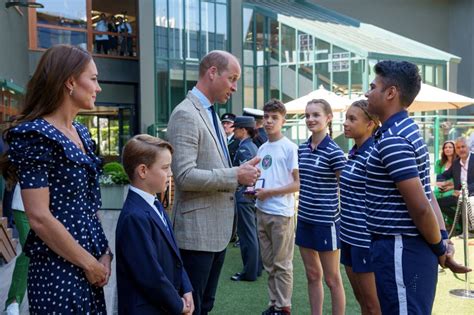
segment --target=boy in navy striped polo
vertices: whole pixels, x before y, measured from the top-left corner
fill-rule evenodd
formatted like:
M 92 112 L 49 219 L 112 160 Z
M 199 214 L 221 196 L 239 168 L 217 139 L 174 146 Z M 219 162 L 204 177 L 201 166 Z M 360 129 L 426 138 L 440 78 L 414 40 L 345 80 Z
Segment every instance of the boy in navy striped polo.
M 378 116 L 383 124 L 374 136 L 375 144 L 367 163 L 366 201 L 367 213 L 367 230 L 372 234 L 371 257 L 375 273 L 378 296 L 383 314 L 430 314 L 434 299 L 437 280 L 438 262 L 443 266 L 446 258 L 446 247 L 441 235 L 436 215 L 431 206 L 430 168 L 428 150 L 422 138 L 418 127 L 408 115 L 407 109 L 420 90 L 421 81 L 417 66 L 408 62 L 382 61 L 374 66 L 376 76 L 370 85 L 370 89 L 366 94 L 369 104 L 369 111 Z

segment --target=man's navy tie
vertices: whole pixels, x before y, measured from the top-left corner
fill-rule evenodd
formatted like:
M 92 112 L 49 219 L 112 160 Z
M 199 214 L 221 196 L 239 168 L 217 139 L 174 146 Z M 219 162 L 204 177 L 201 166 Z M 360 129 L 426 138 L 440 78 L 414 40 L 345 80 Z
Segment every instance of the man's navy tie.
M 218 137 L 221 147 L 230 166 L 232 165 L 230 158 L 228 154 L 227 147 L 227 141 L 224 141 L 224 139 L 220 131 L 220 123 L 218 122 L 216 113 L 213 105 L 209 107 L 213 121 L 213 122 L 217 137 Z

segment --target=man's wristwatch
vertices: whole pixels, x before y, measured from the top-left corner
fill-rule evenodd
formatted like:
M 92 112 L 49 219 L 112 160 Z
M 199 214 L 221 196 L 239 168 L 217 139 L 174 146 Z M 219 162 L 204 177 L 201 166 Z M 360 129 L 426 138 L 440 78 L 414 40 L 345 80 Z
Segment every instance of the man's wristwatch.
M 114 256 L 114 255 L 111 250 L 110 248 L 107 248 L 105 252 L 104 251 L 104 255 L 106 255 L 110 256 L 110 259 L 113 260 Z

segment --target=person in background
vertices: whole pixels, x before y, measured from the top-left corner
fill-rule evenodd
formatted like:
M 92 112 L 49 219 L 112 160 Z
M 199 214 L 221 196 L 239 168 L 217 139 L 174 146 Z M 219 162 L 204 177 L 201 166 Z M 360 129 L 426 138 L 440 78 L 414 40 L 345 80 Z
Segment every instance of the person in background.
M 234 157 L 239 146 L 239 140 L 235 138 L 234 133 L 234 121 L 236 117 L 234 114 L 230 113 L 226 113 L 221 116 L 221 123 L 224 129 L 231 161 L 234 161 Z
M 25 210 L 31 229 L 25 243 L 24 252 L 30 258 L 27 285 L 30 314 L 76 313 L 106 314 L 106 309 L 103 288 L 109 280 L 112 255 L 97 213 L 101 206 L 100 191 L 98 179 L 100 172 L 100 161 L 93 151 L 90 135 L 86 127 L 74 121 L 79 110 L 93 110 L 97 94 L 101 92 L 96 65 L 88 52 L 80 48 L 67 45 L 55 45 L 44 52 L 32 77 L 28 83 L 23 110 L 5 134 L 9 149 L 0 162 L 0 169 L 7 182 L 19 181 Z
M 443 142 L 442 150 L 440 155 L 440 159 L 436 161 L 435 166 L 435 175 L 440 175 L 447 170 L 452 166 L 453 162 L 457 157 L 455 149 L 455 142 L 450 140 Z M 434 193 L 439 204 L 439 200 L 446 197 L 452 196 L 454 192 L 454 184 L 452 179 L 445 182 L 438 182 L 434 189 Z M 453 214 L 456 209 L 450 209 L 447 213 Z M 453 222 L 451 221 L 446 224 L 452 224 Z
M 300 182 L 300 188 L 298 208 L 298 218 L 295 241 L 299 248 L 305 269 L 308 286 L 308 292 L 312 314 L 322 314 L 324 296 L 323 277 L 331 292 L 332 314 L 345 314 L 345 295 L 340 272 L 340 231 L 340 219 L 338 189 L 338 182 L 340 174 L 346 162 L 344 154 L 340 147 L 331 139 L 333 114 L 330 104 L 322 99 L 314 99 L 308 102 L 305 111 L 305 119 L 307 127 L 311 133 L 310 138 L 298 147 L 298 163 Z
M 120 46 L 120 55 L 122 56 L 126 55 L 131 56 L 133 56 L 133 45 L 132 28 L 129 22 L 128 21 L 123 19 L 120 15 L 117 19 L 118 24 L 117 29 L 117 31 L 121 34 L 119 38 Z
M 26 291 L 29 259 L 28 258 L 23 251 L 17 258 L 15 262 L 15 266 L 13 271 L 11 284 L 9 289 L 5 307 L 6 315 L 18 315 L 20 312 L 20 307 L 23 301 Z M 21 197 L 21 189 L 19 184 L 17 183 L 14 188 L 12 203 L 12 210 L 17 230 L 18 230 L 20 243 L 23 249 L 30 227 L 25 212 L 23 203 Z
M 373 134 L 380 124 L 378 118 L 368 112 L 368 104 L 366 100 L 360 100 L 353 103 L 347 110 L 344 125 L 344 135 L 348 138 L 354 139 L 355 144 L 348 154 L 348 160 L 340 176 L 341 235 L 341 262 L 344 266 L 356 299 L 360 306 L 362 315 L 381 314 L 380 306 L 377 295 L 375 279 L 370 254 L 371 237 L 367 230 L 365 216 L 365 184 L 367 159 L 373 148 Z
M 237 83 L 240 77 L 241 69 L 236 57 L 226 51 L 216 50 L 210 52 L 200 61 L 198 82 L 181 103 L 176 106 L 170 117 L 167 132 L 167 138 L 175 150 L 172 165 L 175 187 L 175 199 L 173 205 L 173 226 L 176 239 L 184 265 L 193 287 L 193 297 L 196 315 L 208 314 L 213 308 L 218 281 L 224 261 L 226 250 L 232 234 L 235 210 L 235 192 L 238 185 L 253 186 L 260 174 L 256 166 L 260 159 L 255 158 L 237 167 L 232 167 L 222 125 L 214 108 L 214 103 L 225 104 L 237 89 Z
M 109 35 L 109 39 L 108 46 L 109 49 L 112 54 L 117 55 L 118 41 L 118 36 L 115 36 Z M 108 32 L 114 33 L 118 33 L 117 26 L 117 20 L 116 18 L 113 14 L 109 19 L 107 26 L 108 28 Z
M 171 164 L 173 149 L 169 143 L 158 138 L 143 134 L 135 136 L 126 143 L 123 150 L 123 162 L 124 168 L 131 182 L 129 191 L 117 224 L 116 235 L 118 313 L 123 315 L 162 314 L 192 314 L 194 307 L 191 284 L 185 269 L 175 240 L 171 223 L 162 205 L 156 197 L 158 193 L 163 193 L 169 184 L 172 175 Z
M 246 194 L 247 186 L 240 185 L 237 190 L 236 194 L 237 212 L 237 233 L 239 237 L 241 254 L 243 265 L 242 271 L 235 274 L 230 278 L 234 281 L 255 281 L 261 274 L 262 268 L 258 241 L 255 210 L 255 201 L 252 196 Z M 239 143 L 233 162 L 233 166 L 239 166 L 255 157 L 258 149 L 251 139 L 255 133 L 255 121 L 253 117 L 237 116 L 234 122 L 234 136 Z
M 253 136 L 253 141 L 257 146 L 258 148 L 269 139 L 266 133 L 265 129 L 263 125 L 263 117 L 264 113 L 263 111 L 259 109 L 249 108 L 244 108 L 243 111 L 243 116 L 249 116 L 254 117 L 254 118 L 256 122 L 256 132 L 254 138 Z
M 269 139 L 259 149 L 257 155 L 261 160 L 260 164 L 262 187 L 256 189 L 257 226 L 263 265 L 268 274 L 268 291 L 269 297 L 268 308 L 261 314 L 266 315 L 276 315 L 291 314 L 291 303 L 293 284 L 294 223 L 294 193 L 299 190 L 299 183 L 297 148 L 296 144 L 283 135 L 282 128 L 285 122 L 286 108 L 280 100 L 272 99 L 264 105 L 264 125 Z
M 96 45 L 96 52 L 100 54 L 101 53 L 108 54 L 109 44 L 109 35 L 105 34 L 97 34 L 95 35 Z M 105 13 L 101 13 L 99 19 L 96 24 L 95 29 L 96 31 L 101 32 L 106 32 L 108 31 L 108 27 Z
M 453 222 L 456 208 L 461 190 L 462 182 L 467 183 L 468 192 L 469 196 L 474 195 L 474 158 L 470 160 L 471 153 L 467 144 L 467 138 L 461 137 L 455 140 L 455 151 L 458 157 L 452 163 L 451 167 L 446 169 L 444 172 L 437 176 L 437 186 L 444 189 L 449 189 L 451 186 L 450 180 L 453 180 L 453 188 L 454 190 L 452 194 L 438 199 L 439 205 L 442 211 L 448 218 L 448 222 Z

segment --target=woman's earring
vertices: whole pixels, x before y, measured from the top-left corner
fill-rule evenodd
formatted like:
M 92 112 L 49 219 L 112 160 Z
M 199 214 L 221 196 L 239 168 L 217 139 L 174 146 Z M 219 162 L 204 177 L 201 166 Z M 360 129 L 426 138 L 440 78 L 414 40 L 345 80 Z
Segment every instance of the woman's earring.
M 72 96 L 73 92 L 73 88 L 71 88 L 70 92 L 69 90 L 69 95 Z

